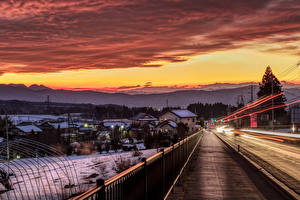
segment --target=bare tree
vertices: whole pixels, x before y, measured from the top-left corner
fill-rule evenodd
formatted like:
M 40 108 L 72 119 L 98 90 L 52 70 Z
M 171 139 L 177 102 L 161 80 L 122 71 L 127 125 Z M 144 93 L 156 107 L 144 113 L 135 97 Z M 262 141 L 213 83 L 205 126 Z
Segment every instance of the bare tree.
M 0 182 L 7 190 L 11 190 L 12 188 L 12 187 L 9 180 L 9 176 L 8 172 L 7 172 L 4 170 L 0 168 Z

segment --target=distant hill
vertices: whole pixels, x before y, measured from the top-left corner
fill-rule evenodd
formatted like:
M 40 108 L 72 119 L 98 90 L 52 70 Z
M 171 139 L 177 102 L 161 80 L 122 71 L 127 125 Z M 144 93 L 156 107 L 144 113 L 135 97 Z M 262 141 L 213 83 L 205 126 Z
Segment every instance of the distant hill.
M 51 102 L 66 103 L 72 103 L 79 104 L 83 103 L 88 104 L 94 104 L 98 105 L 107 104 L 125 105 L 131 107 L 141 107 L 148 106 L 160 108 L 166 106 L 168 99 L 168 106 L 186 106 L 190 104 L 199 102 L 204 103 L 213 103 L 220 102 L 227 104 L 236 105 L 238 95 L 243 95 L 246 103 L 250 100 L 250 93 L 249 86 L 244 86 L 236 88 L 226 89 L 219 89 L 210 91 L 200 90 L 184 90 L 166 93 L 146 94 L 136 94 L 114 93 L 109 93 L 93 91 L 75 91 L 69 90 L 53 89 L 42 86 L 35 85 L 28 87 L 24 85 L 20 85 L 8 84 L 10 85 L 0 84 L 0 100 L 16 100 L 36 102 L 45 102 L 48 95 Z M 286 96 L 288 100 L 292 99 L 300 95 L 300 89 L 296 88 L 288 88 L 286 91 Z M 255 96 L 259 86 L 255 86 Z

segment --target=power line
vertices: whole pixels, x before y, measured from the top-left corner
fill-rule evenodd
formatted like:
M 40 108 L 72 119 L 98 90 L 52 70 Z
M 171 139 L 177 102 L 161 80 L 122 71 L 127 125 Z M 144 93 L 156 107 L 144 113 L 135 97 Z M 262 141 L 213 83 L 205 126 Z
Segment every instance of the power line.
M 291 66 L 284 70 L 279 73 L 278 75 L 281 79 L 285 77 L 297 69 L 298 69 L 298 68 L 300 65 L 300 59 L 296 64 Z

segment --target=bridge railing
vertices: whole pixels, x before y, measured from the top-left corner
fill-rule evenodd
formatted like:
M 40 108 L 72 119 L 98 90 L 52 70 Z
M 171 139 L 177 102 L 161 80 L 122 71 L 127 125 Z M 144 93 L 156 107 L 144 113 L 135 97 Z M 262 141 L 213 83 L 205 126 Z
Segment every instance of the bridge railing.
M 143 199 L 147 200 L 158 199 L 163 199 L 168 194 L 181 173 L 189 158 L 194 150 L 200 139 L 201 133 L 198 132 L 175 144 L 161 151 L 149 158 L 145 159 L 141 162 L 117 175 L 105 181 L 101 180 L 101 179 L 97 181 L 97 186 L 82 194 L 74 198 L 74 200 L 91 200 L 95 199 L 108 200 L 124 200 Z

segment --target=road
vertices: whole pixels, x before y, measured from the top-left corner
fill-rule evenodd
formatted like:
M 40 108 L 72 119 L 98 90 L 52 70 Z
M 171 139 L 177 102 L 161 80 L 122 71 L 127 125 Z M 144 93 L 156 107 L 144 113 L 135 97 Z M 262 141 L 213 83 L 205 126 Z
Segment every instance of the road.
M 252 167 L 251 169 L 237 157 L 237 155 L 232 153 L 216 135 L 210 132 L 205 132 L 196 153 L 184 173 L 179 183 L 175 188 L 174 193 L 169 196 L 168 200 L 183 199 L 187 200 L 206 199 L 216 200 L 225 199 L 250 199 L 254 200 L 273 199 L 284 199 L 271 187 L 268 184 L 265 180 L 261 180 L 261 177 L 257 175 L 257 173 Z
M 242 153 L 247 156 L 287 186 L 299 195 L 300 195 L 300 146 L 293 144 L 289 143 L 285 143 L 279 140 L 278 141 L 270 139 L 271 135 L 266 137 L 263 135 L 248 133 L 240 131 L 233 131 L 233 134 L 219 133 L 217 134 L 221 137 L 227 142 L 236 148 L 239 144 Z

